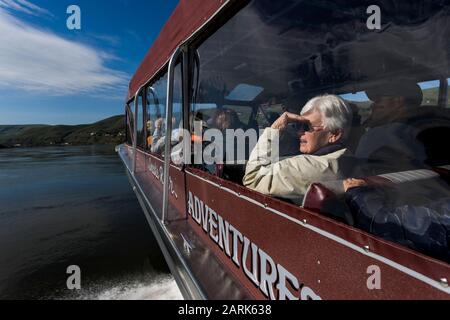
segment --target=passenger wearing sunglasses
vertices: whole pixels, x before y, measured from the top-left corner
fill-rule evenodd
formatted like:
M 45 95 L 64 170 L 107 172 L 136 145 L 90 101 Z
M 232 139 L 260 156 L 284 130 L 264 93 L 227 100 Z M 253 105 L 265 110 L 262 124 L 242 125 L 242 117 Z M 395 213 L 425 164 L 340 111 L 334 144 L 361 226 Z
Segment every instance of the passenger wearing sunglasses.
M 249 188 L 264 194 L 282 198 L 288 199 L 300 205 L 308 188 L 312 183 L 329 180 L 343 179 L 338 160 L 345 155 L 347 151 L 345 144 L 350 132 L 353 114 L 351 109 L 340 97 L 333 95 L 324 95 L 313 98 L 305 105 L 300 115 L 289 113 L 285 113 L 274 122 L 272 126 L 264 131 L 252 153 L 246 167 L 246 172 L 242 183 Z M 297 133 L 300 155 L 283 159 L 276 159 L 276 150 L 272 150 L 273 140 L 279 137 L 280 132 L 286 130 L 289 126 L 293 127 Z

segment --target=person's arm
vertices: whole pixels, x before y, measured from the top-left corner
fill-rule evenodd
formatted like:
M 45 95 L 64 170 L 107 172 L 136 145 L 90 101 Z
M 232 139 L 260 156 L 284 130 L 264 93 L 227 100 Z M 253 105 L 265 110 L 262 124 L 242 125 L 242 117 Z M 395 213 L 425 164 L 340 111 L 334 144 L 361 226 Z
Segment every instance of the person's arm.
M 354 188 L 360 187 L 367 186 L 367 185 L 366 181 L 361 179 L 350 178 L 343 181 L 343 185 L 345 192 L 346 192 Z
M 290 199 L 299 199 L 304 195 L 312 182 L 318 181 L 322 178 L 326 179 L 329 173 L 333 171 L 328 161 L 321 157 L 303 155 L 289 158 L 279 161 L 275 161 L 272 152 L 273 138 L 276 144 L 278 143 L 277 138 L 279 131 L 275 129 L 269 128 L 264 131 L 257 144 L 250 156 L 243 181 L 244 186 L 261 193 L 272 196 Z

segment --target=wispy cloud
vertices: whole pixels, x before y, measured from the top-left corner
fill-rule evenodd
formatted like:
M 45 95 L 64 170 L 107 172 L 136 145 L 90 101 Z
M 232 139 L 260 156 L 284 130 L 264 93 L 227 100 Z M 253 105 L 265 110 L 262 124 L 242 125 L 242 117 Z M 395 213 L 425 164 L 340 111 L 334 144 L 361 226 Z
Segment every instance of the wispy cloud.
M 27 9 L 36 13 L 46 11 L 24 0 L 0 0 L 0 87 L 26 91 L 35 91 L 58 95 L 63 95 L 84 93 L 94 95 L 111 94 L 117 98 L 118 91 L 121 97 L 125 94 L 128 75 L 122 72 L 106 67 L 107 62 L 111 60 L 111 55 L 85 44 L 70 41 L 58 35 L 26 23 L 13 16 L 1 8 L 7 5 L 11 8 L 15 5 L 22 5 L 22 11 Z
M 0 8 L 8 9 L 8 10 L 21 12 L 24 13 L 36 16 L 48 16 L 53 17 L 53 14 L 47 10 L 25 0 L 0 0 Z
M 89 33 L 88 35 L 89 37 L 107 44 L 114 47 L 120 46 L 121 42 L 119 37 L 102 34 L 94 33 Z

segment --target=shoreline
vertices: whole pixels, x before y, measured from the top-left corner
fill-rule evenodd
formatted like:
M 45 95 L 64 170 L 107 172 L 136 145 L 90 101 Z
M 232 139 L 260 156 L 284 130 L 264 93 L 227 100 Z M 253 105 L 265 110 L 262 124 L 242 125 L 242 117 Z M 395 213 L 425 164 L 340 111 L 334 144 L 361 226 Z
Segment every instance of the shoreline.
M 125 140 L 126 135 L 123 115 L 117 115 L 89 125 L 59 125 L 55 126 L 37 125 L 16 125 L 0 126 L 0 149 L 27 148 L 59 146 L 70 146 L 114 144 L 120 144 Z
M 94 146 L 98 146 L 96 145 L 103 146 L 116 146 L 122 144 L 120 143 L 92 143 L 90 144 L 63 144 L 43 145 L 26 145 L 16 146 L 0 145 L 0 150 L 13 149 L 18 149 L 37 148 L 58 147 L 73 147 Z

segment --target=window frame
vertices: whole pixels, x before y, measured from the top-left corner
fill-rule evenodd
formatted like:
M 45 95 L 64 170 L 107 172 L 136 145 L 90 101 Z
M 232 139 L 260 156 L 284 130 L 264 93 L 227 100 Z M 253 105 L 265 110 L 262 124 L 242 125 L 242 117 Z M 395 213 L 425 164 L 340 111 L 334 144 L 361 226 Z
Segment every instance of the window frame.
M 133 138 L 134 132 L 134 123 L 135 121 L 134 116 L 134 112 L 132 111 L 132 107 L 134 104 L 134 98 L 131 98 L 125 105 L 125 120 L 124 118 L 125 124 L 125 129 L 126 127 L 125 134 L 125 143 L 131 147 L 134 145 L 134 136 Z

